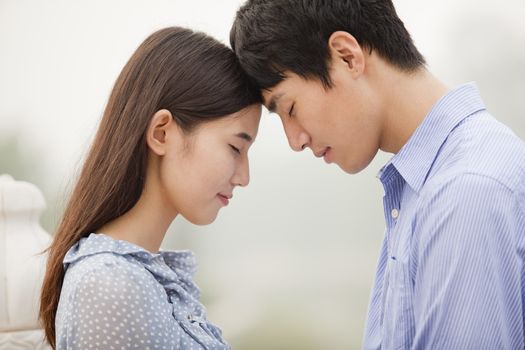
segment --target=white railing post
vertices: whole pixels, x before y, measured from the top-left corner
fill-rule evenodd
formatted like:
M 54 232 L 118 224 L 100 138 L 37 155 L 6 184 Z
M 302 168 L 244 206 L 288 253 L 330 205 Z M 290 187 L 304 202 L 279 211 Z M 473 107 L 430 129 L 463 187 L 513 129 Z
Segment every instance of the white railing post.
M 45 269 L 46 257 L 42 252 L 50 244 L 51 236 L 39 225 L 39 218 L 46 205 L 43 195 L 37 187 L 30 183 L 14 180 L 10 175 L 0 175 L 0 350 L 49 349 L 50 347 L 44 343 L 43 333 L 38 323 L 39 295 Z

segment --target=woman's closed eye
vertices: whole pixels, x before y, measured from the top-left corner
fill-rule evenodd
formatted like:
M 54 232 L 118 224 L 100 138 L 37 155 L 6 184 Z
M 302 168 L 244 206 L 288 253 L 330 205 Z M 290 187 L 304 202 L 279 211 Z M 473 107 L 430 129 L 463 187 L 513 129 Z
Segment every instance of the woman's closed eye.
M 239 148 L 235 147 L 234 145 L 230 144 L 231 149 L 237 154 L 240 154 L 241 153 Z

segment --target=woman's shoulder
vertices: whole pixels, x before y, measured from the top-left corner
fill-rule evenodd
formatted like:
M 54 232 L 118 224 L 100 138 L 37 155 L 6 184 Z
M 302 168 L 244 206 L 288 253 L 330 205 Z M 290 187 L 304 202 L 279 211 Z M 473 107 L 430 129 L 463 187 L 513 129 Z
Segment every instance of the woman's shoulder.
M 141 290 L 148 290 L 150 294 L 155 293 L 161 296 L 165 294 L 164 289 L 157 279 L 151 273 L 142 262 L 131 255 L 122 255 L 111 252 L 101 252 L 99 253 L 86 256 L 68 265 L 64 279 L 64 290 L 68 285 L 71 290 L 68 294 L 72 295 L 76 291 L 89 289 L 95 291 L 99 290 L 103 292 L 105 290 L 110 289 L 117 293 L 143 295 L 137 292 Z
M 140 318 L 138 314 L 146 314 L 151 316 L 151 312 L 155 311 L 155 320 L 165 322 L 170 319 L 172 307 L 168 303 L 167 297 L 164 289 L 143 267 L 124 257 L 107 253 L 102 253 L 87 257 L 71 265 L 68 269 L 65 276 L 57 314 L 57 324 L 65 325 L 69 323 L 89 319 L 95 313 L 99 316 L 109 317 L 111 314 L 117 320 L 121 321 L 130 317 Z M 145 316 L 145 322 L 151 320 Z
M 77 283 L 90 277 L 102 277 L 106 276 L 121 277 L 145 277 L 149 275 L 142 264 L 141 259 L 149 253 L 142 249 L 127 242 L 114 240 L 105 235 L 92 233 L 88 236 L 83 238 L 72 247 L 67 253 L 63 261 L 64 267 L 66 274 L 65 278 Z
M 163 290 L 156 280 L 146 269 L 141 259 L 143 253 L 140 249 L 129 246 L 124 243 L 113 240 L 106 236 L 97 234 L 93 234 L 82 239 L 69 250 L 64 259 L 65 273 L 62 290 L 63 296 L 69 299 L 77 297 L 80 290 L 90 290 L 94 293 L 102 293 L 110 289 L 116 293 L 129 293 L 134 289 L 146 289 L 150 291 L 161 293 Z
M 121 276 L 121 277 L 145 274 L 145 272 L 141 265 L 126 257 L 108 252 L 104 253 L 100 253 L 88 256 L 67 265 L 65 279 L 69 279 L 78 283 L 89 278 L 98 278 L 108 276 L 114 277 Z

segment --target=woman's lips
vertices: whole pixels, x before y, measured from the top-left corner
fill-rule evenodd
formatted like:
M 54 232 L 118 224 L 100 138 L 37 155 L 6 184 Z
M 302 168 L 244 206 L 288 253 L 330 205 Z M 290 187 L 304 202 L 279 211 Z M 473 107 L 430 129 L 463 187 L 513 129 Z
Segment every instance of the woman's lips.
M 229 204 L 229 200 L 231 197 L 231 196 L 229 197 L 225 195 L 219 194 L 217 196 L 224 206 L 227 206 Z

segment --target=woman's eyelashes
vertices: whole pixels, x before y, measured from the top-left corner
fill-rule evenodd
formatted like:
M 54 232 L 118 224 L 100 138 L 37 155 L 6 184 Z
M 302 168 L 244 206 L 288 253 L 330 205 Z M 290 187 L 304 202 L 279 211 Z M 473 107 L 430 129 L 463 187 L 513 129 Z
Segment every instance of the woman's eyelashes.
M 233 152 L 237 154 L 240 154 L 241 153 L 239 148 L 235 147 L 234 145 L 230 144 L 230 146 Z

